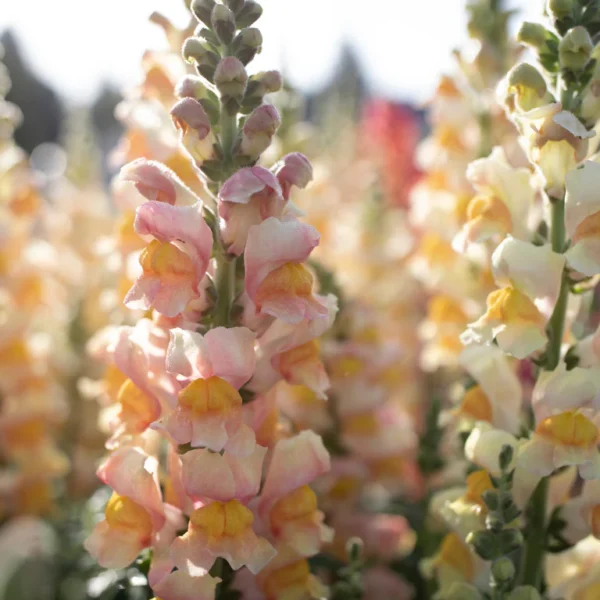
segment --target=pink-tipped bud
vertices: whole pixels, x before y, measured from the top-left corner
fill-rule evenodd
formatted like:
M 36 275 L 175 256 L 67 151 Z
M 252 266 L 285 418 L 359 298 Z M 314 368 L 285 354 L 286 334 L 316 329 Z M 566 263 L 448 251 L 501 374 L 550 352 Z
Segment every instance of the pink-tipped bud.
M 175 87 L 174 93 L 177 98 L 193 98 L 197 100 L 201 100 L 207 97 L 207 89 L 200 77 L 192 75 L 187 75 L 179 80 Z
M 201 104 L 195 98 L 187 97 L 178 101 L 173 107 L 170 112 L 172 121 L 175 126 L 181 133 L 181 142 L 186 149 L 198 164 L 212 157 L 214 139 L 211 133 L 211 127 L 209 118 Z
M 250 115 L 244 126 L 243 131 L 241 147 L 242 154 L 254 158 L 258 158 L 269 146 L 274 135 L 281 124 L 281 120 L 278 111 L 274 106 L 267 104 L 263 104 L 254 110 Z
M 276 167 L 276 176 L 280 183 L 283 193 L 285 199 L 288 201 L 292 185 L 302 189 L 306 187 L 313 179 L 313 171 L 311 163 L 306 156 L 300 153 L 292 153 L 285 156 Z
M 219 63 L 215 72 L 215 83 L 224 99 L 232 99 L 241 102 L 245 93 L 248 80 L 248 76 L 243 64 L 235 57 L 230 56 L 222 59 Z

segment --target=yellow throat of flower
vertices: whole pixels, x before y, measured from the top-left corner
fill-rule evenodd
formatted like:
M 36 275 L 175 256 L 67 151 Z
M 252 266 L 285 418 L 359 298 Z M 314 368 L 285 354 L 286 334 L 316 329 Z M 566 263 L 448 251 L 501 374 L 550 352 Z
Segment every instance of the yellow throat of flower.
M 312 275 L 303 264 L 290 262 L 285 264 L 270 272 L 260 284 L 257 290 L 255 298 L 255 302 L 258 308 L 270 299 L 280 297 L 294 297 L 307 298 L 311 296 L 314 282 Z
M 140 264 L 145 273 L 151 273 L 161 277 L 178 277 L 193 278 L 195 274 L 195 268 L 192 259 L 184 252 L 171 243 L 153 240 L 142 252 L 139 259 Z
M 151 536 L 153 528 L 152 520 L 148 511 L 127 496 L 121 496 L 114 491 L 105 508 L 105 518 L 110 527 L 137 532 L 141 538 L 147 539 Z
M 545 322 L 543 317 L 531 299 L 525 294 L 513 287 L 509 286 L 495 291 L 490 294 L 487 299 L 487 309 L 486 318 L 489 320 L 498 321 L 503 323 L 518 322 L 527 322 L 542 326 Z
M 238 391 L 227 381 L 218 377 L 214 376 L 207 379 L 198 379 L 189 384 L 188 386 L 179 392 L 178 400 L 180 407 L 190 410 L 196 415 L 200 415 L 208 412 L 212 412 L 226 414 L 234 408 L 242 405 L 242 399 Z
M 479 470 L 473 472 L 467 476 L 466 483 L 467 481 L 467 490 L 465 494 L 466 499 L 472 502 L 483 506 L 485 505 L 482 498 L 482 494 L 487 491 L 495 489 L 494 488 L 490 477 L 486 470 Z
M 317 509 L 317 498 L 315 493 L 309 486 L 305 485 L 293 491 L 277 501 L 271 511 L 271 525 L 274 527 L 280 527 L 291 521 L 306 519 L 311 517 Z
M 539 423 L 536 429 L 537 433 L 557 444 L 582 448 L 588 448 L 597 444 L 598 438 L 598 429 L 589 419 L 579 412 L 572 410 L 548 417 Z
M 467 390 L 458 409 L 459 414 L 477 421 L 485 421 L 491 423 L 493 416 L 493 409 L 490 400 L 483 390 L 480 385 L 475 385 Z
M 462 576 L 465 581 L 472 581 L 475 568 L 473 558 L 468 548 L 455 533 L 449 533 L 444 538 L 441 545 L 437 561 L 439 565 L 449 567 Z
M 309 597 L 306 592 L 309 585 L 310 573 L 310 569 L 307 560 L 300 560 L 269 573 L 265 579 L 263 586 L 267 600 L 279 600 L 283 598 L 304 598 Z
M 203 507 L 197 509 L 191 514 L 190 521 L 192 528 L 199 530 L 209 537 L 215 539 L 219 539 L 225 537 L 235 537 L 244 534 L 251 526 L 253 522 L 253 515 L 251 511 L 237 500 L 231 500 L 225 503 L 219 502 L 214 502 Z

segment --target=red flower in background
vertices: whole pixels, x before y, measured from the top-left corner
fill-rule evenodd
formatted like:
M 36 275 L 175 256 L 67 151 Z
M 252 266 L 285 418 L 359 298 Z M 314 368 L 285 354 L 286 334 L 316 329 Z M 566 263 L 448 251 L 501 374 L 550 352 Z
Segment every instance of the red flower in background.
M 382 186 L 386 199 L 391 205 L 408 208 L 409 204 L 409 191 L 422 175 L 415 163 L 415 151 L 421 137 L 421 129 L 417 113 L 408 106 L 381 99 L 375 99 L 367 103 L 364 110 L 361 124 L 364 134 L 363 139 L 367 140 L 367 152 L 376 158 L 380 165 Z

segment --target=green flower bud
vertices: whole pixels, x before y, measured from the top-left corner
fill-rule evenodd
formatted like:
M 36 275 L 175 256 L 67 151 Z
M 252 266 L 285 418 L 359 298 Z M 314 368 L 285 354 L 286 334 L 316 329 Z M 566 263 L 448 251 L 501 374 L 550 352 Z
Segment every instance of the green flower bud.
M 470 532 L 465 541 L 470 545 L 471 545 L 477 554 L 484 560 L 491 560 L 498 556 L 499 552 L 498 544 L 496 539 L 496 535 L 490 532 L 481 530 L 482 531 Z
M 186 39 L 183 44 L 182 53 L 184 60 L 192 64 L 201 65 L 209 65 L 215 68 L 218 63 L 220 57 L 212 51 L 211 46 L 206 42 L 192 37 Z
M 248 64 L 260 50 L 263 40 L 260 30 L 256 28 L 244 28 L 238 35 L 234 41 L 233 46 L 235 54 L 244 65 Z
M 540 50 L 545 46 L 549 33 L 543 25 L 537 23 L 523 22 L 517 34 L 517 41 L 537 49 Z
M 583 70 L 589 61 L 591 57 L 593 49 L 593 44 L 589 32 L 582 26 L 578 26 L 569 30 L 560 42 L 559 47 L 559 60 L 561 68 L 577 72 Z
M 512 561 L 506 557 L 501 557 L 494 562 L 491 568 L 494 579 L 500 584 L 504 584 L 512 581 L 515 575 L 515 567 Z
M 502 531 L 504 524 L 504 522 L 500 515 L 494 512 L 489 512 L 485 520 L 486 528 L 492 531 Z
M 236 21 L 238 28 L 242 28 L 251 26 L 261 17 L 263 10 L 259 4 L 253 0 L 247 0 L 242 8 L 236 15 Z
M 238 13 L 244 6 L 244 0 L 225 0 L 225 3 L 234 13 Z
M 215 0 L 193 0 L 191 6 L 191 10 L 196 18 L 210 28 L 212 25 L 211 18 L 213 10 L 215 6 Z
M 507 554 L 512 551 L 520 547 L 523 543 L 523 536 L 520 530 L 516 529 L 506 529 L 498 534 L 498 538 L 502 552 L 503 554 Z
M 521 586 L 516 588 L 512 591 L 508 597 L 508 600 L 541 600 L 541 596 L 535 588 L 531 586 Z
M 233 13 L 227 6 L 220 4 L 215 4 L 211 17 L 212 26 L 222 44 L 227 44 L 231 43 L 235 35 L 236 27 L 236 21 Z
M 574 4 L 574 0 L 548 0 L 547 9 L 551 16 L 556 19 L 562 19 L 571 15 L 573 8 Z
M 483 501 L 486 505 L 489 510 L 497 510 L 499 503 L 499 497 L 498 493 L 494 490 L 485 490 L 481 496 Z
M 447 592 L 443 596 L 444 600 L 482 600 L 482 594 L 473 586 L 463 582 L 453 582 L 450 586 Z

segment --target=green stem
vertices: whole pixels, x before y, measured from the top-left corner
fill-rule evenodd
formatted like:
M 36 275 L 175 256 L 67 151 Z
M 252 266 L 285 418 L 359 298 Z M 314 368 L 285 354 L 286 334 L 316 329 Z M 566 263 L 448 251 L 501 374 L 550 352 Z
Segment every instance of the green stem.
M 548 487 L 548 478 L 543 478 L 538 485 L 529 502 L 527 513 L 528 519 L 526 529 L 526 545 L 523 558 L 522 577 L 522 584 L 531 585 L 540 591 L 544 569 L 544 562 L 547 538 L 546 511 Z M 567 278 L 563 272 L 559 295 L 555 308 L 549 322 L 548 331 L 549 340 L 546 352 L 546 359 L 544 367 L 547 371 L 554 371 L 560 362 L 560 353 L 564 330 L 569 291 Z M 551 205 L 551 224 L 550 239 L 553 252 L 563 253 L 565 245 L 564 199 L 553 201 Z
M 220 124 L 220 136 L 221 146 L 224 156 L 223 162 L 228 165 L 231 161 L 232 158 L 233 146 L 235 139 L 235 135 L 237 131 L 237 120 L 236 115 L 229 115 L 224 105 L 221 109 Z
M 217 258 L 215 283 L 218 297 L 214 317 L 214 327 L 221 326 L 227 327 L 231 325 L 230 319 L 232 306 L 235 299 L 236 273 L 236 261 L 235 257 L 229 259 L 223 251 Z
M 215 326 L 231 326 L 231 309 L 235 299 L 236 277 L 236 257 L 228 257 L 221 241 L 217 251 L 215 281 L 217 296 L 217 304 L 213 321 Z M 228 168 L 232 161 L 233 147 L 237 130 L 237 122 L 236 115 L 230 115 L 222 105 L 220 121 L 220 139 L 223 156 L 224 173 L 228 173 Z
M 546 526 L 546 502 L 548 487 L 548 478 L 543 478 L 538 485 L 530 500 L 527 514 L 528 520 L 526 532 L 526 545 L 522 570 L 522 583 L 525 585 L 531 585 L 540 591 L 544 567 L 544 561 L 547 537 Z
M 545 366 L 546 370 L 551 371 L 555 369 L 559 363 L 561 346 L 564 333 L 564 328 L 569 292 L 569 287 L 567 279 L 563 275 L 558 299 L 553 313 L 549 322 L 549 341 L 546 356 L 546 362 Z M 559 200 L 552 203 L 551 207 L 552 211 L 552 216 L 550 237 L 553 252 L 562 253 L 565 245 L 564 200 Z

